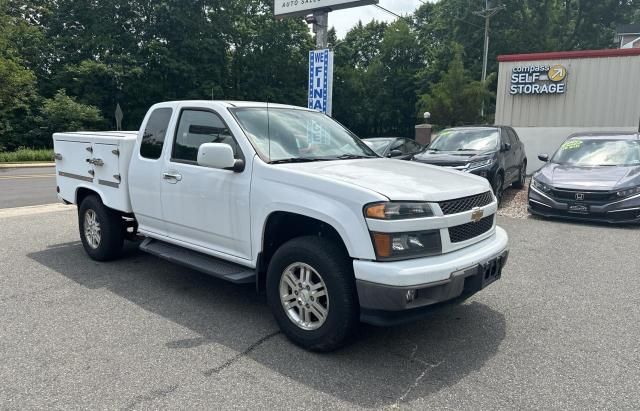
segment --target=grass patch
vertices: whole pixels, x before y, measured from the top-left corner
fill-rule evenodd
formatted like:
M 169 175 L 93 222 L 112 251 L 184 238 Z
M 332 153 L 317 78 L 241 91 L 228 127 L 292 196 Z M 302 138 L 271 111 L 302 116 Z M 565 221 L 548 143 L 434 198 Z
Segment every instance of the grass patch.
M 0 163 L 15 162 L 29 162 L 46 161 L 48 162 L 53 161 L 53 149 L 41 149 L 19 148 L 18 150 L 10 152 L 0 152 Z

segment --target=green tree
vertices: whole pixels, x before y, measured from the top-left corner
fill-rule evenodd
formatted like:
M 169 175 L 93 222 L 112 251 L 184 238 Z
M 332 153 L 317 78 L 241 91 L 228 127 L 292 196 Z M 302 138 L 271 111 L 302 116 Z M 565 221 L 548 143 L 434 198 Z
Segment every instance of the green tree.
M 306 106 L 308 53 L 314 47 L 307 25 L 300 19 L 287 19 L 277 20 L 273 18 L 273 2 L 264 0 L 238 0 L 230 3 L 230 11 L 235 18 L 235 24 L 229 35 L 230 48 L 229 52 L 230 68 L 228 87 L 225 94 L 229 98 L 245 100 L 257 100 L 288 103 Z
M 35 122 L 39 127 L 31 132 L 29 136 L 35 141 L 46 139 L 46 144 L 41 145 L 51 146 L 51 135 L 56 132 L 73 131 L 84 131 L 102 129 L 105 125 L 105 121 L 100 111 L 97 107 L 79 103 L 73 98 L 68 96 L 65 90 L 61 88 L 52 98 L 44 100 L 40 112 L 39 116 L 36 117 Z
M 456 46 L 454 56 L 447 71 L 441 75 L 441 80 L 431 86 L 431 93 L 420 96 L 418 106 L 420 111 L 429 111 L 435 124 L 443 126 L 453 126 L 481 121 L 480 110 L 482 99 L 487 97 L 489 93 L 484 85 L 479 81 L 471 80 L 464 69 L 462 47 Z
M 359 136 L 371 136 L 373 132 L 373 125 L 377 112 L 372 96 L 376 93 L 372 91 L 375 86 L 367 85 L 370 78 L 368 74 L 372 61 L 379 55 L 387 23 L 373 21 L 365 25 L 360 22 L 346 34 L 345 39 L 341 41 L 334 40 L 330 43 L 334 49 L 334 79 L 333 114 L 336 119 L 346 125 Z
M 13 149 L 21 143 L 20 136 L 27 126 L 26 120 L 29 116 L 33 103 L 37 97 L 35 90 L 36 78 L 33 72 L 24 66 L 21 57 L 11 41 L 15 27 L 11 19 L 6 13 L 6 4 L 3 0 L 0 4 L 0 151 L 7 149 Z

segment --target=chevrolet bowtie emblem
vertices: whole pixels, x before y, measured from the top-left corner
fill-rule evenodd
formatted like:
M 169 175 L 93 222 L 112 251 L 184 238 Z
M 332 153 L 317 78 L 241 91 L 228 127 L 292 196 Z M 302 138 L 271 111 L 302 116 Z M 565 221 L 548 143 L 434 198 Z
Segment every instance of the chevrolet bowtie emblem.
M 471 220 L 476 223 L 478 222 L 483 218 L 484 214 L 483 210 L 480 209 L 476 209 L 471 215 Z

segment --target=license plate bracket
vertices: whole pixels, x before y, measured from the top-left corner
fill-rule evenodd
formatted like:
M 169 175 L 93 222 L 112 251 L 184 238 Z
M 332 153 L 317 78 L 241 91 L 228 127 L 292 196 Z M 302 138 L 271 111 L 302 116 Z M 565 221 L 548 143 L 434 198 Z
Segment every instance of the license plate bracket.
M 507 261 L 507 254 L 503 252 L 503 254 L 478 265 L 476 274 L 466 279 L 464 288 L 466 292 L 476 292 L 486 287 L 501 278 L 502 269 Z
M 572 203 L 568 205 L 568 211 L 569 213 L 580 214 L 589 214 L 590 212 L 590 208 L 588 205 L 580 203 Z

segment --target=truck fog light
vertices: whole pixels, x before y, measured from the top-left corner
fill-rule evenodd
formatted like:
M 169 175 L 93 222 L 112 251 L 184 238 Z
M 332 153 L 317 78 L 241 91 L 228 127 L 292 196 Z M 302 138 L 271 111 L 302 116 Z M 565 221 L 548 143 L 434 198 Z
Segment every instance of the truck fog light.
M 406 302 L 409 303 L 415 300 L 417 293 L 415 289 L 411 289 L 406 292 Z

